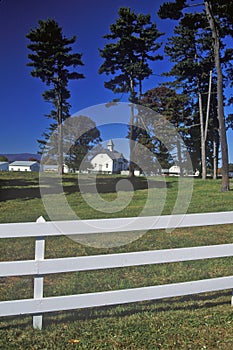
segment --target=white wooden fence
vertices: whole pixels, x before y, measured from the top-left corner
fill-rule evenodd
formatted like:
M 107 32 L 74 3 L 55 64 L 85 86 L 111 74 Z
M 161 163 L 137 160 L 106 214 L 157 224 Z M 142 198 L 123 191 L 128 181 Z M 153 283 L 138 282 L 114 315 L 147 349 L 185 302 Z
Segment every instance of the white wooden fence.
M 233 211 L 227 212 L 151 217 L 125 218 L 94 220 L 47 222 L 42 218 L 38 219 L 36 223 L 22 223 L 0 224 L 0 238 L 9 238 L 35 237 L 35 260 L 0 262 L 0 277 L 34 275 L 34 298 L 30 299 L 7 301 L 0 302 L 0 316 L 7 316 L 27 314 L 33 314 L 33 328 L 42 329 L 42 314 L 48 312 L 127 303 L 171 297 L 229 289 L 233 289 L 233 276 L 224 277 L 147 287 L 65 296 L 43 298 L 43 276 L 48 274 L 77 271 L 105 269 L 121 267 L 174 262 L 233 256 L 233 244 L 229 244 L 182 248 L 102 255 L 76 257 L 52 259 L 44 259 L 45 241 L 45 236 L 57 236 L 65 234 L 70 235 L 112 232 L 123 232 L 139 230 L 179 228 L 233 223 Z

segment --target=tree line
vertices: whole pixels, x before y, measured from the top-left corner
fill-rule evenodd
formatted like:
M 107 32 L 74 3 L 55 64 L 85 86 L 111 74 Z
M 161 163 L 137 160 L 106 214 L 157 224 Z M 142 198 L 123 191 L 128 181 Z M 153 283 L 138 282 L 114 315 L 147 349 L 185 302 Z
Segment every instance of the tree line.
M 104 36 L 107 44 L 98 51 L 103 61 L 99 69 L 99 74 L 105 74 L 107 79 L 104 85 L 117 96 L 112 100 L 117 103 L 125 93 L 132 105 L 148 107 L 169 120 L 183 139 L 191 157 L 194 169 L 200 169 L 202 178 L 206 178 L 208 168 L 216 179 L 220 153 L 222 164 L 222 191 L 229 191 L 229 166 L 226 130 L 233 127 L 232 115 L 225 117 L 224 106 L 233 102 L 233 96 L 225 96 L 225 88 L 233 85 L 233 50 L 228 43 L 233 38 L 233 3 L 226 0 L 206 0 L 199 2 L 192 0 L 177 0 L 161 4 L 158 14 L 161 19 L 177 20 L 174 33 L 165 43 L 163 55 L 167 56 L 172 64 L 171 70 L 162 74 L 167 77 L 168 82 L 156 86 L 148 91 L 143 91 L 143 81 L 153 75 L 151 63 L 164 58 L 160 53 L 162 44 L 160 40 L 164 33 L 160 32 L 150 14 L 138 14 L 130 8 L 123 7 L 119 9 L 117 21 L 109 26 L 110 32 Z M 52 120 L 49 129 L 43 135 L 43 140 L 38 140 L 41 148 L 57 148 L 58 172 L 62 174 L 63 162 L 63 123 L 70 115 L 69 92 L 68 85 L 70 80 L 84 79 L 84 75 L 78 72 L 79 67 L 83 65 L 82 54 L 73 52 L 72 46 L 76 41 L 76 37 L 66 38 L 59 24 L 53 19 L 39 20 L 37 29 L 33 29 L 26 35 L 30 42 L 28 46 L 30 53 L 28 66 L 32 67 L 31 75 L 40 79 L 49 87 L 43 94 L 44 100 L 51 103 L 53 107 L 48 117 Z M 164 166 L 169 165 L 171 158 L 167 149 L 157 137 L 158 122 L 140 115 L 140 107 L 136 114 L 132 106 L 128 134 L 129 140 L 141 143 L 150 149 L 159 159 Z M 78 168 L 84 156 L 94 144 L 101 140 L 99 132 L 92 121 L 91 132 L 85 132 L 77 138 L 69 151 L 69 161 Z M 177 146 L 177 157 L 181 164 L 186 162 Z M 58 130 L 52 144 L 47 145 L 53 130 Z M 130 153 L 136 152 L 134 142 L 130 142 Z M 130 162 L 130 173 L 133 174 L 134 164 Z M 80 123 L 90 123 L 84 116 Z

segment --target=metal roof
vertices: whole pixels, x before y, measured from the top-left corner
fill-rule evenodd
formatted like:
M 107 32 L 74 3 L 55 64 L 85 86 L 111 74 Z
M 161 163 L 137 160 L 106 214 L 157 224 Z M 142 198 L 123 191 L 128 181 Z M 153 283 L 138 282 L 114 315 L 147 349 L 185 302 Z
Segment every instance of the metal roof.
M 104 149 L 100 151 L 95 153 L 92 158 L 92 159 L 98 155 L 99 154 L 107 154 L 112 160 L 123 159 L 125 161 L 127 161 L 122 153 L 119 152 L 114 150 L 112 151 L 111 151 L 107 149 Z
M 11 163 L 10 162 L 10 166 L 29 166 L 29 167 L 35 164 L 37 164 L 39 167 L 40 165 L 38 162 L 34 161 L 15 161 Z

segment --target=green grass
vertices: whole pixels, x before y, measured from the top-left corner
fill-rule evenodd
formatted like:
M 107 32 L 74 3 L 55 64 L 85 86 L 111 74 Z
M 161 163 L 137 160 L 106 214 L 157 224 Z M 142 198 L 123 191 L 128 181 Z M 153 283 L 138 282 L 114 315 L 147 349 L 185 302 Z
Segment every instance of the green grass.
M 49 219 L 41 199 L 39 183 L 38 182 L 38 174 L 34 173 L 8 173 L 0 172 L 0 222 L 20 222 L 35 221 L 41 214 L 47 221 Z M 107 213 L 91 208 L 84 200 L 79 190 L 77 175 L 66 175 L 63 179 L 63 188 L 70 206 L 75 211 L 79 218 L 83 219 L 94 218 L 136 216 L 140 215 L 142 210 L 145 205 L 148 193 L 147 186 L 147 182 L 145 178 L 135 179 L 133 185 L 135 189 L 132 200 L 127 207 L 122 210 L 118 211 L 116 206 L 116 211 L 112 213 Z M 194 184 L 194 188 L 190 204 L 188 209 L 188 213 L 231 210 L 232 206 L 232 192 L 224 193 L 220 193 L 221 180 L 211 180 L 203 181 L 199 179 L 195 179 Z M 150 178 L 152 196 L 152 200 L 148 207 L 148 215 L 156 215 L 160 204 L 160 200 L 166 190 L 166 200 L 161 214 L 171 214 L 177 197 L 178 185 L 178 178 L 166 178 L 166 189 L 164 189 L 164 179 L 156 178 Z M 116 184 L 121 178 L 117 176 L 114 177 L 104 176 L 102 177 L 97 177 L 97 188 L 100 192 L 100 196 L 108 203 L 115 200 L 117 196 L 116 191 Z M 60 194 L 58 194 L 54 182 L 58 180 L 49 174 L 46 182 L 46 186 L 51 185 L 46 194 L 44 195 L 45 199 L 50 198 L 51 203 L 57 208 L 57 200 Z M 85 188 L 92 190 L 92 178 L 87 177 L 87 184 Z M 59 219 L 70 219 L 66 216 L 62 217 L 62 208 Z M 41 187 L 44 187 L 42 181 Z
M 43 318 L 43 331 L 32 330 L 32 316 L 6 317 L 0 320 L 0 349 L 44 350 L 49 349 L 147 349 L 191 349 L 195 350 L 208 349 L 232 349 L 233 345 L 232 331 L 233 319 L 232 309 L 230 303 L 231 290 L 177 298 L 164 299 L 160 301 L 136 303 L 111 307 L 93 308 L 68 312 L 45 314 Z M 224 258 L 176 263 L 94 271 L 49 275 L 45 277 L 44 296 L 53 296 L 138 287 L 232 275 L 233 258 Z M 112 248 L 96 248 L 74 242 L 67 237 L 53 237 L 46 239 L 46 258 L 50 258 L 124 252 L 217 244 L 232 243 L 233 237 L 233 225 L 218 225 L 220 226 L 182 229 L 176 229 L 170 233 L 163 230 L 157 231 L 149 231 L 137 239 L 123 246 Z M 0 207 L 0 222 L 15 222 L 34 221 L 41 215 L 49 220 L 40 197 L 37 174 L 24 173 L 0 173 L 1 196 Z M 144 206 L 147 196 L 147 185 L 144 179 L 139 179 L 133 184 L 135 189 L 132 200 L 126 209 L 109 214 L 90 208 L 81 196 L 75 175 L 66 175 L 63 180 L 64 190 L 69 204 L 80 218 L 98 218 L 120 216 L 138 216 Z M 233 191 L 226 193 L 220 193 L 220 180 L 206 180 L 195 179 L 192 198 L 188 209 L 189 213 L 232 210 L 233 198 Z M 0 279 L 0 300 L 9 300 L 33 297 L 33 278 L 28 276 L 22 277 L 4 278 Z M 33 259 L 34 249 L 34 240 L 30 238 L 13 240 L 7 239 L 1 241 L 0 252 L 1 260 L 12 260 Z M 108 202 L 116 199 L 115 186 L 120 177 L 98 177 L 97 182 L 102 197 Z M 166 178 L 167 194 L 163 214 L 171 214 L 177 195 L 178 178 Z M 161 198 L 163 179 L 149 179 L 155 182 L 152 190 L 155 198 Z M 57 197 L 52 181 L 47 195 Z M 106 237 L 100 235 L 94 238 L 101 243 Z M 152 210 L 154 204 L 150 203 Z

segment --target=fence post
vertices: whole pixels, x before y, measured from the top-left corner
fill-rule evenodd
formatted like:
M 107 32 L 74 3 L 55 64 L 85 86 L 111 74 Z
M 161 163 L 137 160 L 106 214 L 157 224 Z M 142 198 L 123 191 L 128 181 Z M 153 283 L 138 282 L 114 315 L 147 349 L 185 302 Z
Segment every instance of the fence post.
M 45 247 L 45 237 L 43 236 L 41 237 L 36 237 L 35 242 L 35 263 L 38 263 L 36 262 L 44 259 Z M 34 299 L 42 299 L 43 297 L 43 285 L 44 279 L 42 275 L 38 275 L 34 276 Z M 37 316 L 33 316 L 33 328 L 41 330 L 42 328 L 42 315 L 35 315 Z M 46 221 L 45 220 L 41 215 L 37 220 L 36 222 L 39 223 L 43 223 Z

